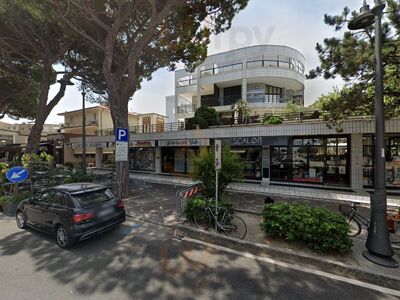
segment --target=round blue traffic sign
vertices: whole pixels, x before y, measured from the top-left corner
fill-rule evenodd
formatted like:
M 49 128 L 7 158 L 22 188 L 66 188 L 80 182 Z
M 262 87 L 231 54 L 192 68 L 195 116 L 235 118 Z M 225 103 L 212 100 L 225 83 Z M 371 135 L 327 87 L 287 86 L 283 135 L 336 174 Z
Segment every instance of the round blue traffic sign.
M 17 166 L 10 169 L 6 172 L 6 178 L 10 181 L 15 183 L 22 182 L 28 178 L 29 174 L 28 170 L 20 166 Z

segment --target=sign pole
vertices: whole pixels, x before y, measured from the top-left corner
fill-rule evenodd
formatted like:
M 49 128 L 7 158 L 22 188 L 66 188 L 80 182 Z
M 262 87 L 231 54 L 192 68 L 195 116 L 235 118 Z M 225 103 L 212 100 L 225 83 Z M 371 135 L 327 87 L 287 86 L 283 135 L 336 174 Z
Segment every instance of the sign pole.
M 215 230 L 217 233 L 217 227 L 218 211 L 218 170 L 216 167 L 215 173 L 216 171 L 215 177 L 216 175 L 216 194 L 215 199 L 216 197 L 215 204 Z
M 215 181 L 216 185 L 215 196 L 215 229 L 217 233 L 218 225 L 217 227 L 218 213 L 218 198 L 219 194 L 218 183 L 218 172 L 221 168 L 221 140 L 217 140 L 216 138 L 215 143 Z

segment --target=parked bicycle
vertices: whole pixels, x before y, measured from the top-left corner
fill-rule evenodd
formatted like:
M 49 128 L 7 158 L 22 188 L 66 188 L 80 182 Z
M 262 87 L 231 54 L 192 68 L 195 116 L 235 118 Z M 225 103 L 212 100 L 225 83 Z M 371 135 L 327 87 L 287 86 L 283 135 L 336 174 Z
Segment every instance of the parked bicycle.
M 350 231 L 349 235 L 350 237 L 354 237 L 358 235 L 362 232 L 362 226 L 366 227 L 368 231 L 370 227 L 370 221 L 359 213 L 358 212 L 358 203 L 353 202 L 351 205 L 345 204 L 340 204 L 339 207 L 339 211 L 344 215 L 350 226 Z M 390 242 L 395 243 L 399 243 L 400 241 L 400 240 L 393 241 L 393 240 Z
M 229 213 L 225 208 L 221 207 L 217 207 L 217 218 L 215 212 L 215 206 L 209 204 L 209 206 L 199 210 L 195 213 L 194 220 L 197 227 L 206 231 L 212 224 L 215 225 L 215 221 L 217 226 L 217 230 L 224 232 L 228 236 L 236 238 L 243 239 L 247 234 L 247 226 L 244 220 L 240 217 L 236 215 Z

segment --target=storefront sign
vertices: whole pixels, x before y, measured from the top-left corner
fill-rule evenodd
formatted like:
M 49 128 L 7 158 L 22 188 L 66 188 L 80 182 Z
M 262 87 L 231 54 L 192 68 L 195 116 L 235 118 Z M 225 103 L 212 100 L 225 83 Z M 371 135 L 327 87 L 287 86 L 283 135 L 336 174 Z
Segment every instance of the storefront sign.
M 130 141 L 129 143 L 129 147 L 137 147 L 141 148 L 148 147 L 155 147 L 155 141 Z
M 180 140 L 163 140 L 158 142 L 158 145 L 161 147 L 168 147 L 191 146 L 209 146 L 210 144 L 210 140 L 208 139 L 182 139 Z
M 128 143 L 126 142 L 116 142 L 116 148 L 115 157 L 115 161 L 128 161 Z
M 232 138 L 231 141 L 231 146 L 261 146 L 262 144 L 262 138 L 260 137 L 240 137 L 236 138 Z
M 87 144 L 86 142 L 86 147 L 89 148 L 105 148 L 109 147 L 108 142 L 88 142 Z M 72 143 L 72 148 L 82 148 L 83 143 Z

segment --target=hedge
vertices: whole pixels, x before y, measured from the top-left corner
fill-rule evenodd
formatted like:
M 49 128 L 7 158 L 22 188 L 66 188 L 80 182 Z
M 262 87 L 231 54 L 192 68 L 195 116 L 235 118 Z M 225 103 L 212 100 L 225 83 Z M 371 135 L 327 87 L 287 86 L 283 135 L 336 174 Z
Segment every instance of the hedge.
M 260 225 L 262 230 L 270 237 L 278 237 L 283 238 L 288 241 L 303 241 L 312 249 L 321 253 L 332 252 L 347 253 L 351 250 L 352 242 L 348 236 L 350 229 L 348 224 L 345 219 L 341 214 L 329 211 L 322 208 L 313 208 L 302 204 L 280 203 L 274 204 L 265 204 L 262 214 L 263 219 Z
M 214 205 L 215 201 L 214 199 L 207 199 L 203 197 L 199 196 L 199 197 L 190 198 L 187 203 L 185 210 L 185 215 L 188 220 L 194 221 L 194 217 L 197 210 L 202 209 L 210 205 Z M 218 206 L 226 209 L 227 213 L 233 214 L 233 212 L 234 212 L 232 203 L 224 199 L 220 199 L 218 202 Z

